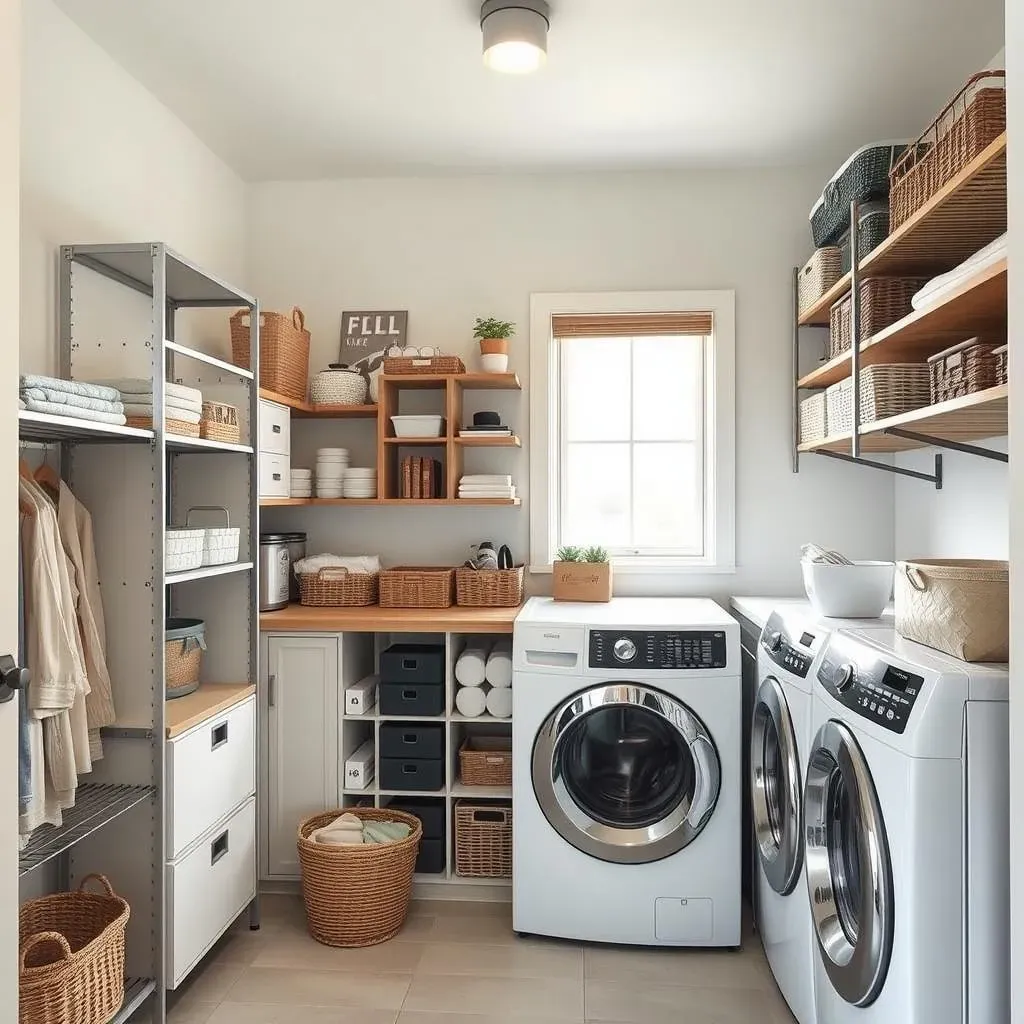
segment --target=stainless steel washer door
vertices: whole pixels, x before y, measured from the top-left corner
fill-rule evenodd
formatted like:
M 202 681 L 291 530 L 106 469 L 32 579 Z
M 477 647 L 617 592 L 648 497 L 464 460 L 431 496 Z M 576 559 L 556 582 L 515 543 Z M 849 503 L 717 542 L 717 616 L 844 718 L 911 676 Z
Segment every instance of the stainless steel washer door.
M 783 688 L 774 677 L 768 676 L 762 681 L 757 694 L 752 721 L 751 744 L 751 791 L 755 840 L 762 869 L 769 884 L 781 895 L 787 895 L 797 886 L 802 860 L 802 799 L 797 740 Z
M 852 1005 L 867 1006 L 877 998 L 883 987 L 891 958 L 894 923 L 894 903 L 892 869 L 883 819 L 868 765 L 850 729 L 838 721 L 830 721 L 821 726 L 812 744 L 804 796 L 806 877 L 820 956 L 836 992 Z
M 551 826 L 571 845 L 595 858 L 622 864 L 650 863 L 676 853 L 695 839 L 712 815 L 720 790 L 721 768 L 716 748 L 703 723 L 686 705 L 660 691 L 635 683 L 598 685 L 574 695 L 551 713 L 541 726 L 534 741 L 532 761 L 533 784 L 540 807 Z

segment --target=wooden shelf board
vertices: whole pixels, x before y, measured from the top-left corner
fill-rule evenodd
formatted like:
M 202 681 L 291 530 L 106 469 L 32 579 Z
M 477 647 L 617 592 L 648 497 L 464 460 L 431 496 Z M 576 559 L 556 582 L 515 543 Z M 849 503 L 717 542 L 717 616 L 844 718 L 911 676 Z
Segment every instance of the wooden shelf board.
M 965 281 L 942 302 L 913 312 L 860 344 L 861 366 L 880 363 L 920 362 L 926 357 L 979 332 L 1005 330 L 1007 315 L 1007 261 L 1003 259 Z M 846 351 L 799 379 L 798 386 L 802 388 L 820 388 L 833 384 L 850 375 L 850 353 Z
M 259 506 L 264 507 L 297 506 L 309 505 L 311 499 L 301 498 L 296 498 L 264 497 L 259 499 Z
M 463 435 L 454 438 L 455 444 L 467 447 L 521 447 L 521 440 L 516 434 L 505 437 L 475 437 L 471 435 Z
M 260 387 L 259 390 L 259 398 L 267 400 L 288 407 L 294 411 L 305 412 L 311 412 L 313 407 L 309 402 L 288 397 L 274 391 Z
M 478 798 L 501 799 L 512 799 L 512 786 L 494 786 L 466 785 L 459 782 L 453 784 L 451 788 L 451 796 L 459 798 Z
M 334 608 L 312 607 L 292 604 L 282 610 L 260 613 L 260 630 L 271 632 L 409 632 L 439 632 L 511 634 L 520 608 L 475 608 L 455 606 L 445 609 L 392 609 L 376 606 L 352 608 Z
M 233 683 L 223 684 L 203 683 L 196 691 L 185 696 L 165 701 L 165 713 L 166 737 L 172 738 L 201 723 L 214 717 L 228 708 L 246 699 L 255 692 L 255 686 L 245 683 Z
M 376 418 L 378 410 L 377 404 L 343 405 L 330 405 L 303 403 L 303 408 L 293 407 L 293 417 L 300 419 Z
M 452 375 L 430 374 L 381 374 L 378 380 L 381 386 L 393 386 L 400 389 L 417 390 L 442 390 L 447 387 L 447 383 Z
M 445 447 L 447 442 L 446 436 L 440 435 L 441 436 L 419 437 L 384 437 L 383 441 L 385 445 L 402 446 L 424 446 Z
M 414 499 L 388 498 L 382 499 L 381 504 L 388 505 L 421 506 L 498 506 L 517 507 L 521 505 L 521 499 L 487 498 L 461 499 Z
M 860 262 L 861 276 L 900 273 L 930 275 L 950 270 L 1006 230 L 1006 135 L 1005 131 L 955 177 L 948 182 L 919 209 Z M 828 325 L 830 307 L 850 290 L 850 275 L 846 274 L 798 318 L 801 325 Z
M 470 389 L 491 390 L 521 390 L 522 385 L 516 373 L 488 373 L 468 372 L 463 374 L 384 374 L 378 379 L 385 384 L 407 389 L 441 389 L 447 387 L 448 381 L 453 381 L 456 386 L 464 390 Z

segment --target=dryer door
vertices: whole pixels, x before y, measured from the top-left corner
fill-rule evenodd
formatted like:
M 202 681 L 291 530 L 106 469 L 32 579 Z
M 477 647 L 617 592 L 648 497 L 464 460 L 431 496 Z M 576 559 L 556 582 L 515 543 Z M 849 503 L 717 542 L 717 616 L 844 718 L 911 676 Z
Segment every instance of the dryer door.
M 822 724 L 812 744 L 805 789 L 806 876 L 820 956 L 834 988 L 848 1003 L 863 1007 L 873 1002 L 881 991 L 891 959 L 894 922 L 894 903 L 892 869 L 886 834 L 877 795 L 866 760 L 850 728 L 835 720 Z
M 783 688 L 774 677 L 768 676 L 762 682 L 757 693 L 752 720 L 751 745 L 751 785 L 754 831 L 761 866 L 767 880 L 775 891 L 783 895 L 789 894 L 797 884 L 802 858 L 801 828 L 802 795 L 796 734 Z
M 709 821 L 718 799 L 721 774 L 718 752 L 704 725 L 691 709 L 663 692 L 637 684 L 621 683 L 596 686 L 580 692 L 555 709 L 540 727 L 533 746 L 532 775 L 538 802 L 549 823 L 570 844 L 595 858 L 622 864 L 648 863 L 672 855 L 693 841 Z

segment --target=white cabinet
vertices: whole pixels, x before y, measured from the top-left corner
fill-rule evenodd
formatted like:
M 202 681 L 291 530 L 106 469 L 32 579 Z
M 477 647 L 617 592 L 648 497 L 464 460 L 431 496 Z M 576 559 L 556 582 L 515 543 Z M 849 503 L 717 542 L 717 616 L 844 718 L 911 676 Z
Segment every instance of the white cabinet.
M 339 806 L 339 637 L 335 636 L 269 636 L 266 643 L 265 678 L 262 689 L 265 706 L 267 769 L 265 780 L 263 860 L 262 876 L 274 878 L 299 878 L 300 872 L 296 848 L 297 827 L 302 818 Z

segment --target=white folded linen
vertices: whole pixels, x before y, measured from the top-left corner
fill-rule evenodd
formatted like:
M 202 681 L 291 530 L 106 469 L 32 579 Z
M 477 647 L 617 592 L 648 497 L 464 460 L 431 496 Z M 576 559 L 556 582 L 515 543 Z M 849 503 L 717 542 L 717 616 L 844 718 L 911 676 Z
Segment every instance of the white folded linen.
M 25 408 L 29 411 L 65 417 L 75 419 L 106 423 L 116 425 L 124 425 L 126 421 L 125 415 L 120 413 L 106 412 L 84 408 L 72 408 L 65 404 L 29 399 L 24 399 Z
M 23 398 L 49 402 L 68 406 L 69 410 L 80 409 L 90 409 L 95 411 L 119 414 L 123 412 L 123 406 L 120 400 L 110 400 L 80 395 L 45 387 L 32 387 L 23 389 L 20 393 Z
M 455 666 L 455 675 L 457 682 L 463 686 L 472 687 L 478 687 L 484 683 L 486 676 L 486 664 L 489 648 L 478 644 L 466 647 L 457 660 Z
M 196 411 L 177 408 L 168 408 L 165 412 L 165 419 L 174 420 L 195 424 L 201 423 L 201 413 Z M 152 403 L 147 404 L 141 403 L 128 403 L 123 407 L 127 416 L 144 418 L 152 420 L 154 416 L 154 409 Z
M 19 386 L 22 390 L 38 388 L 62 392 L 70 395 L 114 402 L 120 401 L 121 397 L 120 393 L 116 388 L 95 383 L 79 381 L 74 381 L 40 375 L 26 374 L 20 376 Z
M 932 305 L 958 286 L 961 282 L 1007 256 L 1008 237 L 1006 232 L 970 256 L 951 271 L 937 276 L 924 285 L 911 299 L 912 308 L 916 310 Z
M 116 389 L 124 396 L 132 396 L 153 395 L 153 381 L 148 378 L 100 379 L 92 383 Z M 202 404 L 202 390 L 172 382 L 164 382 L 164 392 L 165 398 L 172 397 L 195 403 Z
M 469 687 L 463 686 L 456 691 L 456 707 L 458 712 L 466 717 L 475 718 L 484 714 L 487 700 L 486 687 L 482 686 L 475 686 Z
M 325 553 L 301 559 L 293 564 L 293 570 L 296 575 L 314 574 L 323 568 L 343 568 L 352 573 L 380 573 L 380 556 L 343 556 Z
M 512 660 L 511 651 L 497 648 L 490 653 L 487 660 L 485 672 L 487 681 L 494 687 L 503 688 L 510 687 L 512 683 Z
M 459 489 L 458 498 L 468 500 L 486 498 L 504 499 L 509 500 L 513 499 L 517 496 L 515 488 L 500 490 L 468 490 Z
M 500 687 L 494 687 L 488 692 L 486 700 L 487 711 L 496 718 L 509 718 L 512 714 L 512 692 L 510 688 Z
M 460 486 L 470 484 L 497 485 L 510 486 L 513 481 L 511 475 L 503 474 L 464 474 L 460 479 Z

